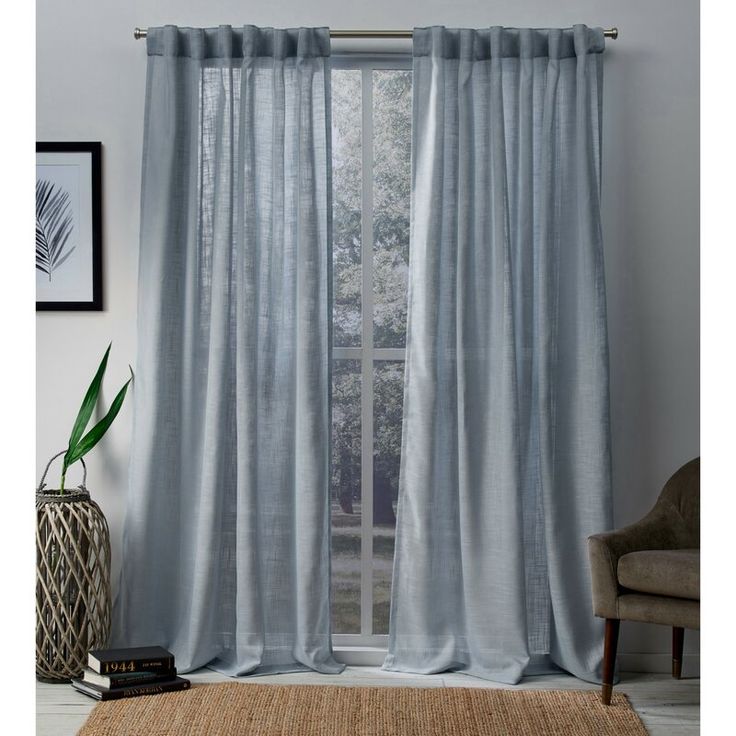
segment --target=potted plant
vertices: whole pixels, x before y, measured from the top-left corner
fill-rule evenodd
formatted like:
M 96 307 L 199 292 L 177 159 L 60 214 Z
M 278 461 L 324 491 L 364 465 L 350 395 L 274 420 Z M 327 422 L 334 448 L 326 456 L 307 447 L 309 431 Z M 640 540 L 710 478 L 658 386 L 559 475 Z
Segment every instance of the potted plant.
M 37 565 L 36 608 L 36 675 L 39 680 L 50 682 L 66 682 L 84 672 L 88 650 L 104 647 L 109 639 L 111 616 L 109 531 L 105 517 L 86 489 L 86 468 L 83 458 L 102 438 L 116 417 L 123 403 L 132 376 L 119 391 L 105 416 L 85 434 L 85 430 L 96 406 L 110 351 L 111 345 L 107 349 L 84 398 L 72 430 L 67 448 L 50 459 L 36 492 L 37 525 L 36 530 Z M 59 489 L 46 489 L 45 479 L 52 461 L 63 455 Z M 66 487 L 67 470 L 79 460 L 83 467 L 83 480 L 79 487 L 72 489 Z

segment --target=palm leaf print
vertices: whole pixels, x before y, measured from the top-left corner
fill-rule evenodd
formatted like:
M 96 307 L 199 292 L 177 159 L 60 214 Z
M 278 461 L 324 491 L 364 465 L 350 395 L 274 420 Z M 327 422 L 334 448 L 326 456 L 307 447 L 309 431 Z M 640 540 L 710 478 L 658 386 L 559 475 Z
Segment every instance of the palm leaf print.
M 73 229 L 73 216 L 70 194 L 59 186 L 45 179 L 39 179 L 36 183 L 36 268 L 47 275 L 50 282 L 54 272 L 66 261 L 75 249 L 70 240 Z

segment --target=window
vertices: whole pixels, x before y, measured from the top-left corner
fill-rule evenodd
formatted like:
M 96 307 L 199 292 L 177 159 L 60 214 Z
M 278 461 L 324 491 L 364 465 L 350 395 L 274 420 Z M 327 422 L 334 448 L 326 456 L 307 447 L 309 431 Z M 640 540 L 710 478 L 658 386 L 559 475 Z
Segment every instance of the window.
M 388 626 L 400 457 L 406 327 L 410 200 L 411 109 L 411 74 L 409 61 L 338 61 L 332 71 L 333 163 L 333 414 L 332 503 L 332 615 L 336 644 L 384 645 Z

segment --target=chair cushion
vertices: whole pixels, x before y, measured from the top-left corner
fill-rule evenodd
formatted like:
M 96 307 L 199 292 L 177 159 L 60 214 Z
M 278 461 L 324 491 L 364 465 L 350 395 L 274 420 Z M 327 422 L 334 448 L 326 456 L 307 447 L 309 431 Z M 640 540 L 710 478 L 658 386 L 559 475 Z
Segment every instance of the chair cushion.
M 679 549 L 677 550 L 651 550 L 632 552 L 620 557 L 617 570 L 620 585 L 634 591 L 694 600 L 700 600 L 699 572 L 700 568 L 700 549 Z
M 622 620 L 628 620 L 659 624 L 672 627 L 681 627 L 691 629 L 700 629 L 700 601 L 687 599 L 633 592 L 627 592 L 618 596 L 617 610 L 616 617 Z

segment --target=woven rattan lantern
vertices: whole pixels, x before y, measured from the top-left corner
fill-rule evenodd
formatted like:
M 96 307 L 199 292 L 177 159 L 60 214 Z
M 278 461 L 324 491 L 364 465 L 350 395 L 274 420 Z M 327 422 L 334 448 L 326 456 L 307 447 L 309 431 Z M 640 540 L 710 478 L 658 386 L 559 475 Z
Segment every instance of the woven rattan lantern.
M 108 524 L 98 505 L 91 499 L 86 487 L 86 466 L 82 483 L 79 488 L 66 490 L 63 494 L 58 490 L 44 490 L 44 481 L 50 465 L 63 452 L 51 459 L 45 470 L 36 494 L 37 527 L 36 532 L 37 562 L 36 607 L 36 675 L 38 680 L 49 682 L 68 682 L 71 677 L 80 676 L 86 666 L 88 650 L 105 647 L 109 638 L 111 617 L 110 570 L 111 555 Z

